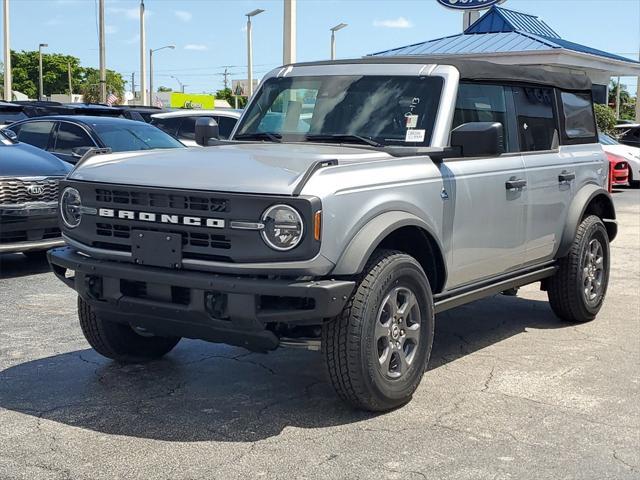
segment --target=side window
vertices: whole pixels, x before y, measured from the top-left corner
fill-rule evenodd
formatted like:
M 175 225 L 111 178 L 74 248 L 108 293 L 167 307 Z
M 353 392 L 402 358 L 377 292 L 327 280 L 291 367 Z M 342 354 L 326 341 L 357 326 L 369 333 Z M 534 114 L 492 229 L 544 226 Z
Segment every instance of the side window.
M 197 117 L 184 117 L 181 124 L 177 134 L 178 138 L 186 139 L 191 140 L 195 140 L 195 125 Z
M 228 139 L 234 127 L 237 122 L 236 118 L 221 116 L 215 118 L 219 125 L 219 131 L 221 139 Z
M 565 135 L 570 139 L 585 138 L 593 139 L 596 135 L 596 127 L 595 118 L 590 94 L 582 93 L 561 92 L 561 98 L 563 110 Z
M 518 133 L 520 141 L 520 150 L 524 152 L 547 150 L 552 149 L 554 142 L 554 138 L 557 138 L 557 124 L 554 115 L 554 96 L 553 89 L 541 87 L 514 87 L 513 90 L 516 109 Z
M 452 128 L 455 128 L 465 123 L 474 122 L 498 122 L 503 125 L 505 137 L 505 151 L 511 151 L 510 133 L 509 124 L 507 117 L 507 96 L 506 91 L 510 88 L 496 85 L 474 84 L 465 84 L 463 83 L 459 85 L 458 95 Z
M 153 125 L 168 134 L 174 136 L 176 136 L 178 128 L 182 119 L 178 117 L 176 118 L 154 118 L 151 123 Z
M 49 121 L 36 121 L 23 124 L 17 133 L 18 137 L 18 141 L 32 145 L 45 150 L 49 144 L 50 135 L 54 125 L 54 123 Z
M 94 143 L 87 133 L 79 126 L 64 122 L 61 122 L 58 128 L 54 150 L 56 153 L 67 154 L 71 154 L 74 148 L 83 147 L 90 147 L 94 146 Z

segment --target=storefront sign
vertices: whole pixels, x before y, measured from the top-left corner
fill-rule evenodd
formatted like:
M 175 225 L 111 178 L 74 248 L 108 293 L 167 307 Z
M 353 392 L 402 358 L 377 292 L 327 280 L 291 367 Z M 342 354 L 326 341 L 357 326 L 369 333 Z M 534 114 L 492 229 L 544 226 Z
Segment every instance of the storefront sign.
M 448 8 L 459 10 L 472 10 L 485 9 L 493 5 L 499 4 L 504 2 L 506 0 L 437 0 L 440 4 Z

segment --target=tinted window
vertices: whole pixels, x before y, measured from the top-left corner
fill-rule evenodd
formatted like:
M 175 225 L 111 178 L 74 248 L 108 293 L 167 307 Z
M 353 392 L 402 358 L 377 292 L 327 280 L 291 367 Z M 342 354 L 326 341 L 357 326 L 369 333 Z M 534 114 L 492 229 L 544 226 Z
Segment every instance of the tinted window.
M 173 136 L 177 135 L 177 131 L 182 119 L 183 118 L 154 118 L 150 123 L 165 132 Z
M 228 139 L 230 137 L 231 133 L 237 122 L 236 118 L 220 116 L 215 119 L 218 123 L 219 127 L 220 138 L 224 139 Z
M 510 132 L 507 119 L 506 94 L 507 87 L 492 85 L 468 84 L 461 84 L 459 87 L 458 96 L 453 123 L 453 129 L 465 123 L 474 122 L 498 122 L 502 124 L 504 129 L 505 143 L 505 150 L 510 152 L 509 145 Z
M 188 139 L 191 140 L 195 140 L 195 125 L 197 117 L 184 117 L 178 131 L 178 138 Z
M 23 124 L 21 126 L 17 132 L 19 142 L 27 143 L 42 149 L 46 149 L 49 143 L 49 139 L 53 126 L 53 122 L 43 121 L 36 121 Z
M 184 146 L 181 143 L 164 132 L 153 126 L 141 122 L 129 121 L 121 121 L 124 123 L 102 123 L 94 124 L 93 128 L 106 146 L 111 148 L 115 152 L 170 148 L 179 148 Z
M 516 108 L 518 131 L 521 151 L 538 151 L 552 149 L 554 142 L 554 138 L 557 134 L 556 122 L 554 114 L 553 90 L 549 88 L 531 87 L 514 87 L 513 91 Z
M 578 94 L 567 92 L 562 92 L 561 97 L 563 108 L 565 127 L 565 133 L 568 138 L 593 138 L 596 134 L 595 119 L 590 95 L 586 94 Z
M 56 153 L 71 154 L 74 148 L 83 147 L 91 147 L 96 146 L 87 133 L 80 127 L 76 125 L 64 122 L 59 123 L 54 150 Z

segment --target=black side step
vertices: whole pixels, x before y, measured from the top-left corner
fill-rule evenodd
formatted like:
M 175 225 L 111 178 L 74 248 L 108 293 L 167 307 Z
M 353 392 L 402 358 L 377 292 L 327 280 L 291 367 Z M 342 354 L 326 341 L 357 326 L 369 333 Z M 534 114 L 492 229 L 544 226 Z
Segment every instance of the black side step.
M 435 302 L 435 314 L 440 313 L 453 308 L 494 295 L 506 290 L 519 287 L 540 281 L 553 275 L 557 269 L 557 265 L 551 265 L 546 267 L 500 280 L 487 284 L 476 287 L 465 287 L 436 295 Z

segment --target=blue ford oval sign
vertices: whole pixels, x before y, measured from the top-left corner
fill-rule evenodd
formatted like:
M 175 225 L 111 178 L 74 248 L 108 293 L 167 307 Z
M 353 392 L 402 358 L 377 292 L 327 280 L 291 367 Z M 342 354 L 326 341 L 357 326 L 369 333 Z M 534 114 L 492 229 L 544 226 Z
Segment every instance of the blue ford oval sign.
M 506 0 L 437 0 L 437 2 L 444 6 L 448 8 L 460 10 L 471 10 L 484 9 L 496 4 L 504 2 Z

